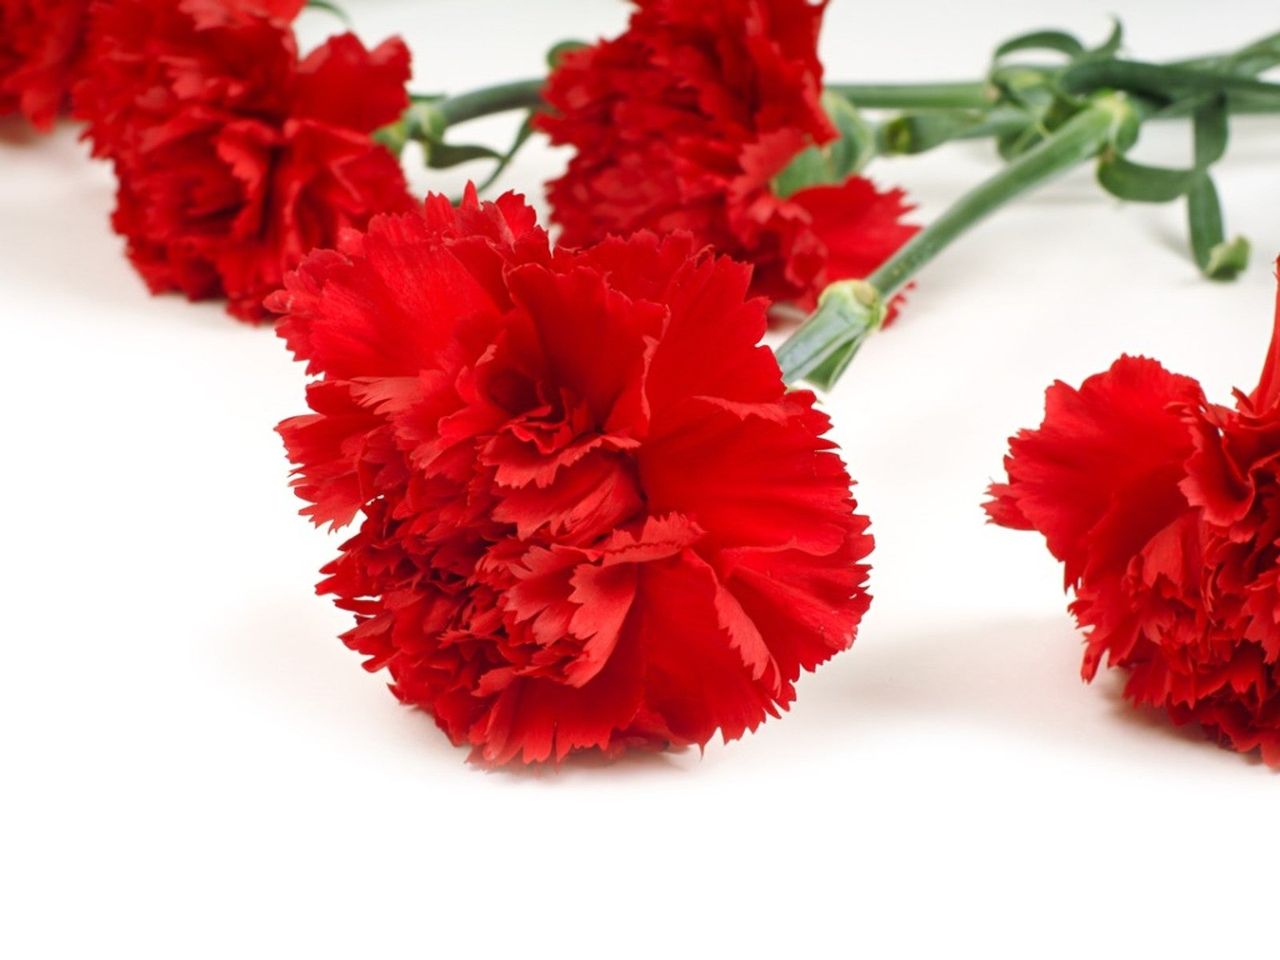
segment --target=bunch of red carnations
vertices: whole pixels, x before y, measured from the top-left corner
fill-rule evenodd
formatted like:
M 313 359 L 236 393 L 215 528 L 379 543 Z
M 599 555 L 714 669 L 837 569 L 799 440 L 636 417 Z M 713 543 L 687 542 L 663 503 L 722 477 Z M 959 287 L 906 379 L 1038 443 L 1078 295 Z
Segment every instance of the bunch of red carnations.
M 94 155 L 112 163 L 119 188 L 112 223 L 150 290 L 221 299 L 240 320 L 271 321 L 310 375 L 306 414 L 279 424 L 306 513 L 318 524 L 355 527 L 319 587 L 355 618 L 343 640 L 479 761 L 496 765 L 736 739 L 790 704 L 798 677 L 851 645 L 870 600 L 865 588 L 872 541 L 813 393 L 789 387 L 801 379 L 830 387 L 870 335 L 890 322 L 917 271 L 968 228 L 1026 190 L 1075 165 L 1097 159 L 1100 183 L 1117 197 L 1188 203 L 1193 256 L 1206 276 L 1227 279 L 1244 268 L 1247 246 L 1225 236 L 1210 169 L 1223 155 L 1231 113 L 1274 108 L 1276 88 L 1258 76 L 1280 60 L 1274 37 L 1215 61 L 1141 64 L 1119 57 L 1119 35 L 1092 49 L 1066 34 L 1038 32 L 1001 45 L 989 74 L 974 84 L 830 85 L 816 51 L 826 4 L 797 0 L 636 0 L 627 29 L 611 40 L 558 47 L 550 75 L 451 96 L 411 95 L 409 50 L 395 37 L 372 48 L 345 32 L 302 54 L 293 27 L 305 0 L 0 0 L 0 109 L 47 131 L 62 112 L 82 121 Z M 1042 530 L 1077 596 L 1071 608 L 1088 633 L 1085 676 L 1105 657 L 1130 673 L 1129 694 L 1280 766 L 1280 348 L 1274 348 L 1260 387 L 1230 409 L 1209 404 L 1193 381 L 1130 357 L 1077 390 L 1055 384 L 1042 428 L 1018 436 L 988 511 L 1002 525 Z M 547 192 L 556 243 L 520 196 L 412 197 L 399 160 L 412 141 L 432 168 L 489 158 L 500 172 L 535 131 L 574 152 Z M 901 189 L 880 189 L 860 173 L 870 159 L 974 137 L 994 137 L 1005 166 L 919 230 Z M 1197 162 L 1189 171 L 1158 170 L 1127 160 L 1141 124 L 1154 117 L 1191 117 Z M 530 113 L 510 152 L 453 143 L 452 128 L 480 116 L 519 108 Z M 1050 67 L 1006 64 L 1018 51 L 1048 49 L 1064 58 Z M 762 342 L 771 323 L 791 329 L 776 352 Z M 902 115 L 873 123 L 862 109 L 904 108 Z

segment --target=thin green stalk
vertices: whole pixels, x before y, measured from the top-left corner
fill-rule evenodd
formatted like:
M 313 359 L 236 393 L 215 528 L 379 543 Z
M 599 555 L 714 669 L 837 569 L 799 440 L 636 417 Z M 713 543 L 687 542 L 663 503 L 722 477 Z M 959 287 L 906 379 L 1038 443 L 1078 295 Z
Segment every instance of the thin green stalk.
M 930 110 L 908 111 L 889 118 L 881 124 L 878 143 L 880 156 L 912 155 L 926 152 L 953 141 L 986 139 L 1016 134 L 1028 128 L 1034 121 L 1026 111 L 1014 108 L 999 107 L 989 111 L 957 110 Z M 1232 116 L 1273 115 L 1280 112 L 1280 102 L 1274 98 L 1236 92 L 1226 94 L 1227 111 Z M 1194 113 L 1195 101 L 1176 102 L 1149 115 L 1146 119 L 1161 120 L 1187 119 Z
M 847 99 L 859 108 L 876 109 L 989 108 L 992 103 L 985 82 L 954 82 L 887 84 L 830 84 L 826 89 Z
M 1245 92 L 1226 92 L 1226 104 L 1228 113 L 1233 116 L 1267 115 L 1280 113 L 1280 100 L 1272 96 L 1260 96 Z M 1180 101 L 1154 114 L 1152 119 L 1174 119 L 1191 117 L 1194 112 L 1195 106 L 1194 102 Z
M 1244 76 L 1230 70 L 1180 67 L 1112 59 L 1080 62 L 1070 67 L 1059 77 L 1059 87 L 1070 93 L 1086 93 L 1101 88 L 1119 88 L 1159 98 L 1174 98 L 1182 92 L 1203 93 L 1234 92 L 1280 101 L 1280 85 Z
M 476 90 L 436 101 L 433 106 L 443 118 L 447 127 L 492 114 L 521 109 L 530 110 L 543 106 L 542 90 L 546 82 L 545 77 L 506 83 Z
M 1231 70 L 1242 75 L 1257 75 L 1272 67 L 1280 64 L 1280 33 L 1272 33 L 1232 52 L 1175 61 L 1171 62 L 1170 66 L 1203 69 L 1223 68 Z
M 884 84 L 841 84 L 828 87 L 831 91 L 852 101 L 859 107 L 890 109 L 965 108 L 985 108 L 991 105 L 985 83 L 980 82 L 963 82 Z M 445 116 L 449 126 L 487 115 L 518 109 L 533 109 L 543 105 L 541 92 L 545 84 L 545 77 L 501 84 L 434 101 L 433 106 Z
M 967 230 L 1012 199 L 1096 155 L 1102 147 L 1113 139 L 1119 126 L 1132 116 L 1132 108 L 1123 96 L 1113 95 L 1098 99 L 1035 148 L 1012 162 L 1004 169 L 963 196 L 927 228 L 916 235 L 866 280 L 886 299 L 900 291 L 921 268 Z
M 1102 94 L 1052 135 L 964 195 L 865 280 L 833 284 L 824 294 L 817 312 L 777 350 L 777 357 L 788 383 L 809 376 L 835 357 L 846 362 L 858 345 L 883 321 L 884 305 L 926 265 L 964 233 L 1008 202 L 1098 154 L 1106 145 L 1118 141 L 1134 120 L 1134 109 L 1124 94 Z M 840 365 L 827 380 L 839 373 Z

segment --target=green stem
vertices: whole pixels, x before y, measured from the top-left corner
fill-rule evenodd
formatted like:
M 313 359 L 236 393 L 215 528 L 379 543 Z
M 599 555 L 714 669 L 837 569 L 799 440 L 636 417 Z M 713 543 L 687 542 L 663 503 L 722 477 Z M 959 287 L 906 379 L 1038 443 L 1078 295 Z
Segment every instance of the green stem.
M 958 110 L 932 110 L 908 111 L 889 118 L 880 125 L 879 154 L 887 157 L 919 154 L 954 141 L 983 139 L 1015 134 L 1026 129 L 1034 121 L 1027 112 L 1018 109 L 999 107 L 988 111 Z M 1280 101 L 1254 94 L 1236 92 L 1227 94 L 1227 110 L 1231 116 L 1272 115 L 1280 112 Z M 1194 113 L 1195 101 L 1181 100 L 1151 114 L 1149 119 L 1162 120 L 1186 119 Z
M 881 306 L 872 308 L 873 320 L 868 325 L 864 309 L 852 320 L 849 312 L 839 308 L 844 297 L 823 298 L 831 307 L 821 308 L 777 350 L 777 355 L 785 379 L 791 383 L 816 371 L 829 360 L 856 347 L 879 324 L 884 305 L 926 265 L 964 233 L 1011 200 L 1091 158 L 1119 138 L 1134 119 L 1134 108 L 1123 94 L 1107 94 L 1098 97 L 1053 134 L 963 196 L 898 251 L 854 291 L 865 308 L 868 297 L 865 287 L 870 287 Z
M 1228 92 L 1226 96 L 1227 108 L 1230 115 L 1235 116 L 1262 115 L 1280 113 L 1280 100 L 1272 96 L 1260 96 L 1246 92 Z M 1173 119 L 1190 117 L 1194 112 L 1194 102 L 1181 101 L 1152 115 L 1154 119 Z
M 497 113 L 521 109 L 533 110 L 543 106 L 542 90 L 546 82 L 545 77 L 506 83 L 480 89 L 436 101 L 432 106 L 443 116 L 446 126 L 451 126 L 470 120 Z
M 900 291 L 921 268 L 967 230 L 1012 199 L 1096 155 L 1102 147 L 1112 140 L 1119 126 L 1133 114 L 1126 97 L 1111 95 L 1097 100 L 1036 147 L 1014 161 L 997 174 L 964 195 L 927 228 L 916 235 L 866 280 L 886 299 Z
M 991 106 L 987 85 L 980 82 L 907 83 L 899 84 L 829 84 L 826 89 L 849 100 L 858 108 L 877 109 L 982 108 Z
M 1272 33 L 1232 52 L 1175 61 L 1168 65 L 1172 66 L 1207 69 L 1229 69 L 1242 75 L 1255 76 L 1276 65 L 1280 65 L 1280 33 Z
M 854 102 L 858 107 L 892 109 L 963 108 L 985 108 L 991 105 L 985 83 L 980 82 L 963 82 L 884 84 L 832 84 L 828 89 Z M 541 92 L 545 84 L 545 77 L 496 85 L 435 101 L 433 105 L 444 114 L 449 126 L 488 115 L 518 109 L 535 109 L 543 104 Z
M 1228 70 L 1180 67 L 1120 60 L 1083 61 L 1070 67 L 1059 77 L 1059 86 L 1068 93 L 1087 93 L 1100 88 L 1118 88 L 1163 99 L 1175 99 L 1184 92 L 1234 92 L 1280 100 L 1280 85 L 1259 80 Z

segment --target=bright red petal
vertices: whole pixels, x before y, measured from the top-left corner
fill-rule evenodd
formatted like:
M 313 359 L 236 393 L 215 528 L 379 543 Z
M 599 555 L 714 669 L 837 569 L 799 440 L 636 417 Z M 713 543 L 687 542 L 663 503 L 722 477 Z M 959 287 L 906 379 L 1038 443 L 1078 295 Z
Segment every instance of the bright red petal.
M 1019 528 L 1028 523 L 1045 535 L 1050 551 L 1065 564 L 1067 582 L 1075 582 L 1087 567 L 1121 565 L 1157 531 L 1187 506 L 1177 488 L 1192 441 L 1173 404 L 1197 403 L 1203 396 L 1195 380 L 1170 373 L 1154 361 L 1123 356 L 1105 373 L 1088 378 L 1078 390 L 1059 381 L 1047 390 L 1045 420 L 1037 430 L 1022 431 L 1010 441 L 1010 452 L 1005 461 L 1010 483 L 992 490 L 998 498 L 988 511 L 996 522 L 1011 518 Z

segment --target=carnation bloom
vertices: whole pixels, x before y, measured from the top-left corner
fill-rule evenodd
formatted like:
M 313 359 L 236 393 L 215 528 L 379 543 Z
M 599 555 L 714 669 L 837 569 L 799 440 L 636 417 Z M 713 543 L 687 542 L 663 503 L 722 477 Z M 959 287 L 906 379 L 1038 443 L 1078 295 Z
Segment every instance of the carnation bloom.
M 726 740 L 739 737 L 793 700 L 796 677 L 849 645 L 869 600 L 863 588 L 872 541 L 851 497 L 849 476 L 824 435 L 829 423 L 808 392 L 786 392 L 771 351 L 756 342 L 765 329 L 764 302 L 746 299 L 750 268 L 713 255 L 688 236 L 640 234 L 583 250 L 552 250 L 529 208 L 514 194 L 481 205 L 470 191 L 459 210 L 433 196 L 421 212 L 374 218 L 366 234 L 346 233 L 338 250 L 312 253 L 268 304 L 284 315 L 279 332 L 317 378 L 307 389 L 312 414 L 287 420 L 279 428 L 296 469 L 295 487 L 316 524 L 360 524 L 319 587 L 357 617 L 344 642 L 390 673 L 395 696 L 430 713 L 450 738 L 489 764 L 559 760 L 573 751 L 706 743 L 718 728 Z
M 18 112 L 39 129 L 48 131 L 66 106 L 83 41 L 89 0 L 0 0 L 0 116 Z
M 1085 679 L 1092 679 L 1103 659 L 1128 673 L 1126 696 L 1136 703 L 1165 708 L 1176 723 L 1196 722 L 1222 742 L 1242 752 L 1258 750 L 1269 765 L 1280 767 L 1280 373 L 1280 303 L 1276 331 L 1259 387 L 1248 395 L 1237 392 L 1233 408 L 1209 403 L 1196 380 L 1170 373 L 1153 360 L 1125 356 L 1076 390 L 1060 382 L 1049 388 L 1043 425 L 1013 437 L 1006 465 L 1010 482 L 992 487 L 991 517 L 1002 526 L 1041 531 L 1052 554 L 1064 563 L 1066 582 L 1076 593 L 1070 609 L 1086 632 Z
M 350 33 L 332 38 L 300 61 L 289 20 L 303 4 L 299 0 L 104 0 L 95 5 L 93 37 L 75 102 L 97 154 L 112 159 L 120 183 L 113 225 L 128 241 L 129 257 L 154 292 L 178 290 L 192 299 L 227 297 L 232 314 L 251 321 L 266 317 L 260 303 L 311 248 L 333 245 L 342 229 L 363 227 L 373 213 L 408 209 L 412 204 L 398 160 L 369 136 L 373 130 L 396 119 L 407 105 L 408 51 L 398 38 L 369 51 Z
M 806 148 L 831 142 L 837 135 L 821 103 L 822 71 L 816 47 L 825 5 L 799 0 L 639 0 L 628 29 L 619 37 L 564 56 L 549 80 L 544 96 L 554 112 L 537 121 L 555 143 L 571 145 L 577 151 L 564 175 L 549 185 L 549 196 L 562 245 L 586 245 L 644 228 L 663 233 L 687 229 L 701 242 L 755 265 L 753 292 L 809 309 L 828 282 L 869 275 L 916 231 L 899 221 L 909 209 L 901 190 L 878 191 L 868 180 L 854 176 L 841 185 L 808 187 L 783 198 L 774 191 L 773 180 Z

